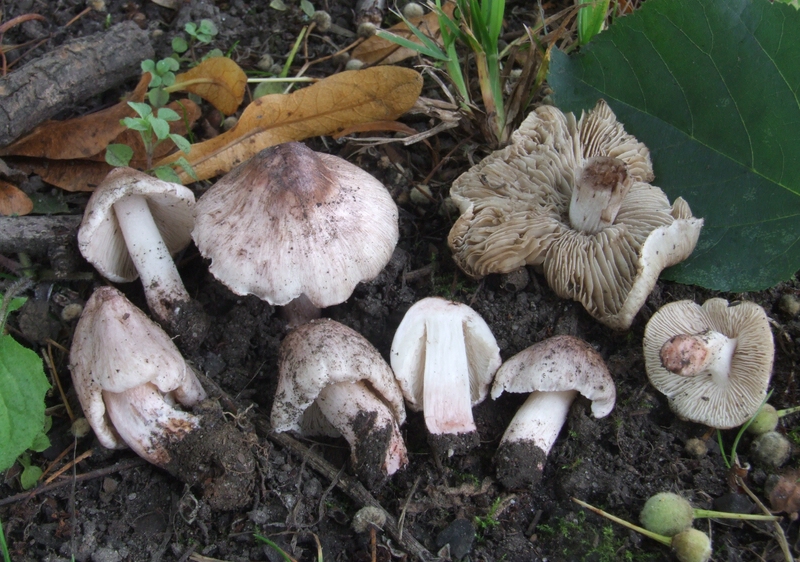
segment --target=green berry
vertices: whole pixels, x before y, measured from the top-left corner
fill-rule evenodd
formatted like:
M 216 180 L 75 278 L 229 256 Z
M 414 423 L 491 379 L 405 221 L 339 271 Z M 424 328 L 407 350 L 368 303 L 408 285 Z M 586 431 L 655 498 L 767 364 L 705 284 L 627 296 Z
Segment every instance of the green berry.
M 640 520 L 645 528 L 652 532 L 670 537 L 674 536 L 690 527 L 694 518 L 694 510 L 687 500 L 674 493 L 663 492 L 655 495 L 648 499 L 640 514 Z
M 761 465 L 773 468 L 777 468 L 784 464 L 790 457 L 792 450 L 792 446 L 788 439 L 778 432 L 773 431 L 769 431 L 755 438 L 752 443 L 750 452 L 755 462 Z
M 671 545 L 673 551 L 680 562 L 706 562 L 710 559 L 712 552 L 710 538 L 704 533 L 696 529 L 690 528 L 677 534 L 672 538 Z
M 747 432 L 756 435 L 760 435 L 775 430 L 778 424 L 779 416 L 776 409 L 771 404 L 765 404 L 752 420 L 750 424 L 747 428 Z

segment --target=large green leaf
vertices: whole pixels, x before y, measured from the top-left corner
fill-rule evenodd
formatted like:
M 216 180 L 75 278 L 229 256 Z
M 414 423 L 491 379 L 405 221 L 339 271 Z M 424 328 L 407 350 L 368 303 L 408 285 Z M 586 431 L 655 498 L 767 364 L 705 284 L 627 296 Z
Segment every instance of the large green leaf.
M 648 0 L 636 14 L 619 19 L 574 57 L 556 51 L 553 55 L 548 80 L 555 93 L 555 102 L 562 110 L 576 112 L 593 107 L 599 98 L 606 99 L 628 131 L 650 147 L 657 184 L 673 199 L 680 195 L 690 203 L 693 213 L 706 219 L 698 246 L 689 260 L 665 272 L 666 277 L 711 288 L 733 291 L 759 290 L 790 278 L 800 267 L 800 15 L 797 8 L 764 0 Z
M 32 445 L 44 427 L 45 417 L 45 409 L 44 396 L 50 385 L 43 370 L 42 361 L 36 353 L 18 343 L 10 335 L 1 335 L 0 340 L 0 472 L 12 465 L 17 457 Z

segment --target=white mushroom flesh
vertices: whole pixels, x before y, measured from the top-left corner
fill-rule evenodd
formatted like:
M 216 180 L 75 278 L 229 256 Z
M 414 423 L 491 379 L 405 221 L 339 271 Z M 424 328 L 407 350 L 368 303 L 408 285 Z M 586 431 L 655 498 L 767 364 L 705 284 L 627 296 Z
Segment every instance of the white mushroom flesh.
M 176 409 L 170 396 L 162 394 L 154 384 L 147 383 L 119 393 L 104 391 L 102 394 L 108 416 L 116 431 L 125 443 L 141 457 L 158 466 L 165 467 L 171 459 L 166 444 L 178 441 L 200 426 L 200 418 L 189 413 Z
M 391 365 L 407 403 L 416 411 L 423 410 L 427 427 L 432 435 L 469 433 L 476 430 L 471 408 L 485 399 L 492 379 L 501 363 L 499 348 L 489 327 L 479 314 L 466 305 L 431 296 L 417 302 L 407 312 L 395 334 L 391 350 Z
M 366 414 L 374 416 L 371 422 L 373 429 L 379 431 L 388 427 L 391 432 L 391 440 L 386 452 L 383 468 L 387 475 L 392 475 L 407 464 L 408 460 L 404 443 L 396 419 L 388 406 L 371 391 L 363 381 L 353 382 L 345 382 L 328 385 L 321 390 L 315 402 L 316 406 L 332 426 L 337 429 L 353 448 L 357 447 L 360 436 L 356 434 L 357 420 Z
M 539 392 L 532 392 L 516 413 L 501 439 L 501 443 L 519 441 L 530 441 L 547 455 L 555 442 L 567 417 L 571 404 L 578 393 L 575 389 L 565 391 Z
M 426 425 L 432 434 L 455 434 L 476 431 L 472 410 L 470 375 L 464 336 L 464 330 L 458 317 L 432 316 L 425 319 L 425 356 L 422 403 Z
M 165 320 L 175 313 L 170 305 L 177 301 L 188 301 L 190 298 L 185 288 L 172 258 L 153 218 L 145 197 L 140 195 L 130 195 L 117 201 L 113 206 L 120 228 L 127 244 L 129 253 L 143 284 L 148 305 L 151 311 L 158 319 Z
M 627 172 L 627 168 L 624 162 L 616 158 L 604 157 L 591 157 L 579 172 L 575 182 L 569 208 L 569 218 L 572 227 L 587 234 L 594 234 L 609 226 L 614 222 L 623 200 L 627 194 L 632 184 L 632 180 Z

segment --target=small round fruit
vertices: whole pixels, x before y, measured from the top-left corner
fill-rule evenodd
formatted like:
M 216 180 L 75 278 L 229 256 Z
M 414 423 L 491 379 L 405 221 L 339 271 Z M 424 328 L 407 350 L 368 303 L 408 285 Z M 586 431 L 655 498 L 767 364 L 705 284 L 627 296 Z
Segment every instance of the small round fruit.
M 670 537 L 674 536 L 690 527 L 694 518 L 694 510 L 687 500 L 674 493 L 663 492 L 655 495 L 648 499 L 640 514 L 640 520 L 645 528 L 652 532 Z
M 677 558 L 681 562 L 707 562 L 710 558 L 712 553 L 711 542 L 708 536 L 703 532 L 693 528 L 689 528 L 679 533 L 672 538 L 671 547 Z
M 750 424 L 747 428 L 747 432 L 756 435 L 760 435 L 775 430 L 778 424 L 779 416 L 776 409 L 771 404 L 765 404 L 752 420 Z

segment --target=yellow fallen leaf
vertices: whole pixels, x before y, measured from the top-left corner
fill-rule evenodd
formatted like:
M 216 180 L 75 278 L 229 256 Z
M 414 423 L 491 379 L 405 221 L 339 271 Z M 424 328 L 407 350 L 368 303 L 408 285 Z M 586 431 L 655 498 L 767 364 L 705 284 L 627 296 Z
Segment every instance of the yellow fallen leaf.
M 17 215 L 21 216 L 30 213 L 33 209 L 33 203 L 27 195 L 15 186 L 0 179 L 0 214 L 7 216 Z
M 177 75 L 175 84 L 165 90 L 169 92 L 186 91 L 196 94 L 210 103 L 221 112 L 226 115 L 230 115 L 236 111 L 243 100 L 247 79 L 243 70 L 232 60 L 226 57 L 214 57 L 204 61 L 187 72 Z
M 383 66 L 355 71 L 348 71 L 333 75 L 308 87 L 289 94 L 275 94 L 262 97 L 252 102 L 244 111 L 236 126 L 221 135 L 193 146 L 186 157 L 200 180 L 224 174 L 265 148 L 285 142 L 302 140 L 310 137 L 333 134 L 359 123 L 395 119 L 411 108 L 421 92 L 422 78 L 415 70 L 391 66 Z M 173 163 L 180 155 L 175 154 L 158 162 L 157 165 Z M 179 171 L 184 184 L 194 180 Z
M 391 65 L 418 54 L 416 51 L 399 45 L 381 37 L 373 35 L 360 44 L 352 51 L 351 56 L 367 65 Z M 422 17 L 409 19 L 410 22 L 426 35 L 438 43 L 440 38 L 440 32 L 438 16 L 435 12 L 431 12 Z M 389 28 L 388 31 L 418 44 L 422 43 L 408 27 L 404 21 Z M 448 16 L 452 17 L 456 5 L 450 1 L 443 5 L 442 9 Z

